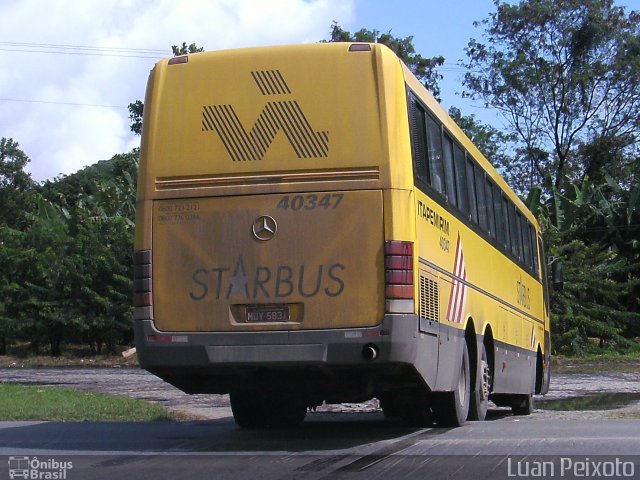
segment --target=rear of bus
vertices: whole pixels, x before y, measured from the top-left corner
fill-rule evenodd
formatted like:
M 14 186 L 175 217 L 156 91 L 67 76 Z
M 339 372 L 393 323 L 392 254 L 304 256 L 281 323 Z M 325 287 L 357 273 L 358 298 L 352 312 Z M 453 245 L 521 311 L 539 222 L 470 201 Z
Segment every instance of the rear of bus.
M 409 134 L 406 120 L 397 125 L 387 119 L 407 119 L 406 94 L 399 59 L 384 46 L 363 44 L 317 44 L 202 53 L 160 61 L 151 73 L 146 94 L 138 194 L 135 251 L 135 321 L 136 343 L 141 366 L 188 393 L 230 393 L 237 422 L 248 427 L 258 425 L 269 411 L 282 410 L 273 423 L 296 423 L 307 407 L 326 402 L 363 401 L 389 390 L 424 381 L 414 368 L 417 321 L 414 302 L 412 239 L 415 235 Z M 437 339 L 433 348 L 437 360 Z

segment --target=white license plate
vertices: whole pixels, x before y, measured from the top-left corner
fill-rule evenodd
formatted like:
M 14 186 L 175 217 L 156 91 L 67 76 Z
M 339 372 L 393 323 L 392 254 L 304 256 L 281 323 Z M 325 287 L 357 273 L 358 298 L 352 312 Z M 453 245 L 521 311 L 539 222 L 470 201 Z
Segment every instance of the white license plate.
M 281 322 L 290 322 L 290 311 L 289 306 L 284 306 L 250 306 L 246 307 L 245 319 L 247 323 L 258 323 Z

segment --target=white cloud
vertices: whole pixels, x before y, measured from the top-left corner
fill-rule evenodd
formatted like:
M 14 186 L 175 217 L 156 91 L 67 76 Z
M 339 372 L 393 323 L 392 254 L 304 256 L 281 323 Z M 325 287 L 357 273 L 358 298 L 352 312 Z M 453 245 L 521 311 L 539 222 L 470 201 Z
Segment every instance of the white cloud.
M 12 137 L 32 160 L 29 169 L 36 180 L 50 178 L 60 173 L 68 174 L 95 162 L 129 150 L 140 141 L 129 132 L 128 111 L 124 108 L 62 105 L 68 103 L 126 107 L 132 101 L 143 98 L 148 72 L 159 58 L 170 55 L 170 45 L 193 42 L 210 50 L 257 45 L 309 42 L 327 37 L 332 19 L 347 24 L 353 20 L 354 12 L 353 0 L 193 0 L 186 2 L 171 0 L 124 0 L 105 2 L 101 0 L 59 0 L 48 2 L 37 0 L 0 1 L 0 60 L 4 68 L 0 78 L 0 111 L 0 137 Z M 126 49 L 115 53 L 152 58 L 129 58 L 99 55 L 101 51 L 70 49 L 68 54 L 54 54 L 50 45 L 92 46 Z M 128 49 L 163 49 L 165 54 L 137 53 Z

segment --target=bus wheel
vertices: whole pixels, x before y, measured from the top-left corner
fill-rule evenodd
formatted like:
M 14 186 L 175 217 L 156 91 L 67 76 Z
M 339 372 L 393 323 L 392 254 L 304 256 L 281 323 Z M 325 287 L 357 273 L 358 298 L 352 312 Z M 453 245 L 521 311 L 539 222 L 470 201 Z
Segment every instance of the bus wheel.
M 434 421 L 429 400 L 423 395 L 417 393 L 403 405 L 403 410 L 400 416 L 405 424 L 412 427 L 422 428 L 432 426 Z
M 523 415 L 530 415 L 533 411 L 533 398 L 532 394 L 527 394 L 523 395 L 512 395 L 512 411 L 514 415 L 522 416 Z
M 305 404 L 283 399 L 274 399 L 267 414 L 267 421 L 269 426 L 276 427 L 294 427 L 303 422 L 306 416 L 307 408 Z
M 390 419 L 399 418 L 403 416 L 404 411 L 403 406 L 400 400 L 397 396 L 389 395 L 385 395 L 379 399 L 381 409 L 385 418 Z
M 252 392 L 241 391 L 243 392 L 234 392 L 230 394 L 230 401 L 233 415 L 237 425 L 243 428 L 261 428 L 267 426 L 267 410 L 260 396 Z
M 482 421 L 486 418 L 491 384 L 491 372 L 486 349 L 484 344 L 482 344 L 481 351 L 481 361 L 480 368 L 478 373 L 479 377 L 476 386 L 475 390 L 471 392 L 469 413 L 468 420 L 473 420 Z
M 460 371 L 458 373 L 458 377 L 457 388 L 452 392 L 435 392 L 432 394 L 433 400 L 432 408 L 436 424 L 441 427 L 456 427 L 464 424 L 469 412 L 470 396 L 470 382 L 471 376 L 468 349 L 466 342 L 463 345 L 463 354 Z

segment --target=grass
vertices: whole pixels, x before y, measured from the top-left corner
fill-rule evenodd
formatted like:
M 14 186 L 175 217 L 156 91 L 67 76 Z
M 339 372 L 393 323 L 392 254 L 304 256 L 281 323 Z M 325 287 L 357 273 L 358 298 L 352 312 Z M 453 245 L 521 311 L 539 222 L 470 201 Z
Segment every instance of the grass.
M 0 421 L 15 421 L 36 420 L 59 421 L 94 421 L 101 422 L 124 421 L 166 421 L 174 419 L 171 413 L 160 405 L 145 401 L 96 393 L 80 392 L 64 388 L 54 387 L 18 385 L 14 384 L 0 383 Z

